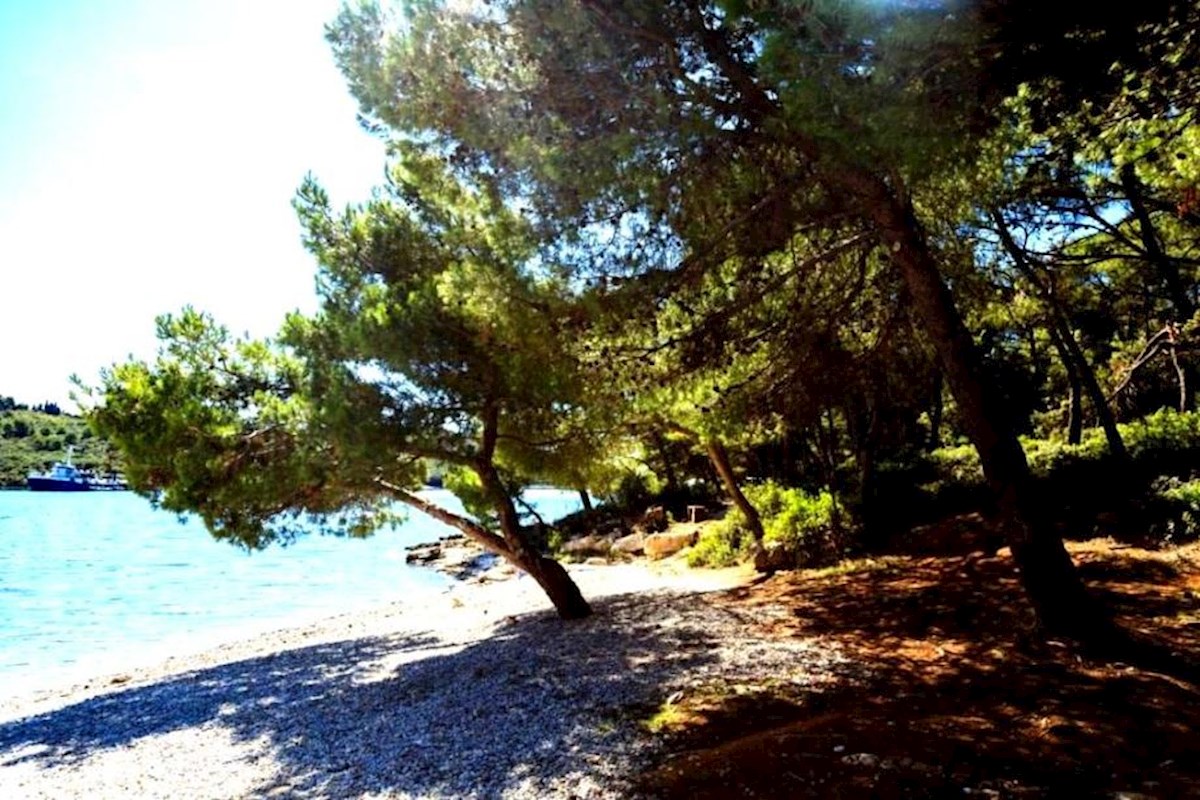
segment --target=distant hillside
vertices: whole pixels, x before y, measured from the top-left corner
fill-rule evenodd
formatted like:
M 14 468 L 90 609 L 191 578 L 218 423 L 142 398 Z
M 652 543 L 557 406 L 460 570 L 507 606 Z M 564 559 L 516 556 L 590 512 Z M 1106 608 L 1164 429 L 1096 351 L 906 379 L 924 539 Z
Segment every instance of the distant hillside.
M 6 397 L 0 397 L 0 488 L 24 487 L 27 473 L 34 470 L 44 470 L 54 462 L 62 460 L 69 445 L 74 447 L 72 459 L 77 466 L 103 471 L 119 470 L 120 466 L 115 451 L 103 440 L 95 436 L 81 418 L 63 414 L 52 404 L 27 408 Z

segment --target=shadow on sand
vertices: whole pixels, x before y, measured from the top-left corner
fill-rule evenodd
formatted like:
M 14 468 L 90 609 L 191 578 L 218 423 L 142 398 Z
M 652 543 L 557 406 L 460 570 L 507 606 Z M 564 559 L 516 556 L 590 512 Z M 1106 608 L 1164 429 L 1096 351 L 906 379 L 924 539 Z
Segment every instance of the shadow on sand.
M 849 575 L 780 576 L 759 586 L 736 591 L 722 601 L 743 608 L 782 602 L 792 609 L 792 619 L 777 626 L 776 636 L 821 637 L 872 670 L 863 680 L 837 682 L 825 692 L 794 697 L 784 705 L 776 692 L 726 699 L 695 711 L 702 723 L 679 731 L 671 746 L 680 754 L 647 773 L 638 786 L 659 798 L 790 797 L 1029 797 L 1200 797 L 1200 693 L 1195 685 L 1128 662 L 1094 658 L 1070 645 L 1033 635 L 1031 611 L 1006 558 L 910 558 Z M 1140 631 L 1165 651 L 1194 658 L 1200 654 L 1199 605 L 1189 587 L 1198 578 L 1159 563 L 1083 553 L 1080 568 L 1129 629 Z M 767 712 L 774 718 L 770 727 L 760 724 Z
M 0 725 L 0 771 L 21 765 L 43 769 L 86 764 L 89 758 L 184 730 L 220 726 L 235 743 L 266 745 L 264 756 L 276 765 L 251 794 L 338 798 L 368 792 L 494 797 L 523 782 L 536 792 L 561 793 L 561 782 L 599 773 L 619 782 L 639 756 L 636 718 L 662 697 L 663 686 L 710 663 L 717 645 L 699 614 L 729 614 L 686 594 L 646 593 L 601 599 L 591 619 L 567 624 L 546 613 L 510 618 L 486 638 L 459 644 L 443 643 L 432 633 L 354 639 L 306 647 L 180 674 L 146 685 L 119 690 L 46 713 Z

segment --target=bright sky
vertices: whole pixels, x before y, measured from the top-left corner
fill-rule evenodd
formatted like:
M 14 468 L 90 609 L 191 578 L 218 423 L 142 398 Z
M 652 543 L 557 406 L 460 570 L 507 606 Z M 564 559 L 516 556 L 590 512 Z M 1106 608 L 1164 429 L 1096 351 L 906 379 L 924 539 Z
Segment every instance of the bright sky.
M 190 304 L 211 313 L 237 333 L 272 334 L 288 310 L 314 308 L 313 261 L 300 244 L 300 230 L 289 201 L 306 172 L 314 172 L 338 205 L 364 199 L 383 174 L 383 146 L 357 127 L 354 106 L 323 39 L 323 25 L 337 13 L 338 0 L 0 0 L 0 393 L 25 402 L 67 402 L 72 372 L 93 381 L 100 368 L 133 354 L 145 358 L 154 354 L 154 316 Z

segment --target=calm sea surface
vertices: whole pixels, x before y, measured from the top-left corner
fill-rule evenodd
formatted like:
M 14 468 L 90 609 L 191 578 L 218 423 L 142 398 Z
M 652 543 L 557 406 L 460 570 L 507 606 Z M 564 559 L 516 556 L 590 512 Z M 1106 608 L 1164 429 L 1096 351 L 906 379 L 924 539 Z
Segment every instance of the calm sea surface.
M 401 527 L 361 541 L 313 534 L 290 545 L 249 554 L 212 538 L 196 518 L 181 523 L 174 514 L 153 509 L 145 499 L 125 492 L 56 493 L 0 492 L 0 686 L 26 688 L 108 671 L 135 660 L 151 663 L 174 652 L 193 652 L 220 641 L 392 601 L 411 599 L 447 588 L 449 579 L 429 569 L 405 564 L 405 546 L 442 536 L 450 529 L 415 512 Z M 532 489 L 526 496 L 548 520 L 579 509 L 576 493 Z M 450 492 L 430 491 L 426 496 L 449 509 L 462 509 Z

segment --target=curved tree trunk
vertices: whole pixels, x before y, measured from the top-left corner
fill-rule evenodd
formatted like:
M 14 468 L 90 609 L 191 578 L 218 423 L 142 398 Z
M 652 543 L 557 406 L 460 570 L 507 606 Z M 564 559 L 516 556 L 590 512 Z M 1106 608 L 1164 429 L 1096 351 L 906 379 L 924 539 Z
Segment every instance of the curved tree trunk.
M 918 321 L 935 349 L 967 433 L 979 454 L 982 468 L 1004 522 L 1005 534 L 1020 572 L 1021 581 L 1043 627 L 1052 632 L 1095 642 L 1113 630 L 1111 621 L 1086 590 L 1060 538 L 1036 506 L 1028 463 L 1015 433 L 1003 422 L 1005 415 L 996 405 L 998 394 L 988 391 L 972 338 L 963 321 L 901 185 L 890 185 L 867 173 L 847 170 L 825 175 L 829 183 L 854 193 L 879 231 L 905 283 Z
M 560 617 L 564 619 L 581 619 L 592 614 L 592 609 L 571 577 L 558 562 L 541 554 L 529 541 L 522 530 L 518 513 L 495 468 L 491 463 L 482 461 L 474 466 L 482 484 L 498 513 L 502 535 L 507 547 L 507 552 L 501 554 L 515 566 L 525 571 L 538 582 L 553 604 Z
M 1192 319 L 1196 312 L 1196 308 L 1180 270 L 1178 262 L 1165 251 L 1144 196 L 1143 186 L 1132 164 L 1125 164 L 1120 171 L 1120 180 L 1134 216 L 1147 258 L 1156 269 L 1166 288 L 1168 296 L 1175 313 L 1175 321 L 1182 325 Z M 1172 362 L 1178 377 L 1180 389 L 1179 411 L 1183 412 L 1192 407 L 1192 391 L 1194 368 L 1188 363 L 1180 364 L 1176 351 L 1172 349 L 1171 354 Z
M 1194 316 L 1196 309 L 1180 272 L 1178 262 L 1165 252 L 1145 200 L 1142 184 L 1132 164 L 1125 164 L 1120 171 L 1120 181 L 1138 225 L 1138 230 L 1146 256 L 1156 270 L 1165 285 L 1169 299 L 1174 309 L 1176 320 L 1183 324 Z
M 1121 463 L 1128 463 L 1130 458 L 1117 425 L 1116 419 L 1092 367 L 1064 316 L 1059 310 L 1055 308 L 1055 313 L 1058 318 L 1063 343 L 1074 360 L 1081 383 L 1088 396 L 1101 427 L 1105 434 L 1110 453 Z
M 446 510 L 403 488 L 383 481 L 378 481 L 379 485 L 395 498 L 458 530 L 490 552 L 500 556 L 532 576 L 544 590 L 562 619 L 577 619 L 589 616 L 592 610 L 577 586 L 563 567 L 552 559 L 541 555 L 527 540 L 521 530 L 517 513 L 511 500 L 504 494 L 504 508 L 498 507 L 504 536 L 497 535 L 470 519 Z
M 764 532 L 760 516 L 757 510 L 749 501 L 741 490 L 731 465 L 726 448 L 717 438 L 709 438 L 704 443 L 707 453 L 725 488 L 731 499 L 744 517 L 756 541 L 761 542 L 764 536 Z
M 577 585 L 563 566 L 557 560 L 533 552 L 529 560 L 514 560 L 513 563 L 522 568 L 532 576 L 550 599 L 560 618 L 567 620 L 582 619 L 590 616 L 593 612 Z
M 403 488 L 382 480 L 377 482 L 394 498 L 459 531 L 490 552 L 508 559 L 510 550 L 504 539 L 470 519 L 446 510 Z

